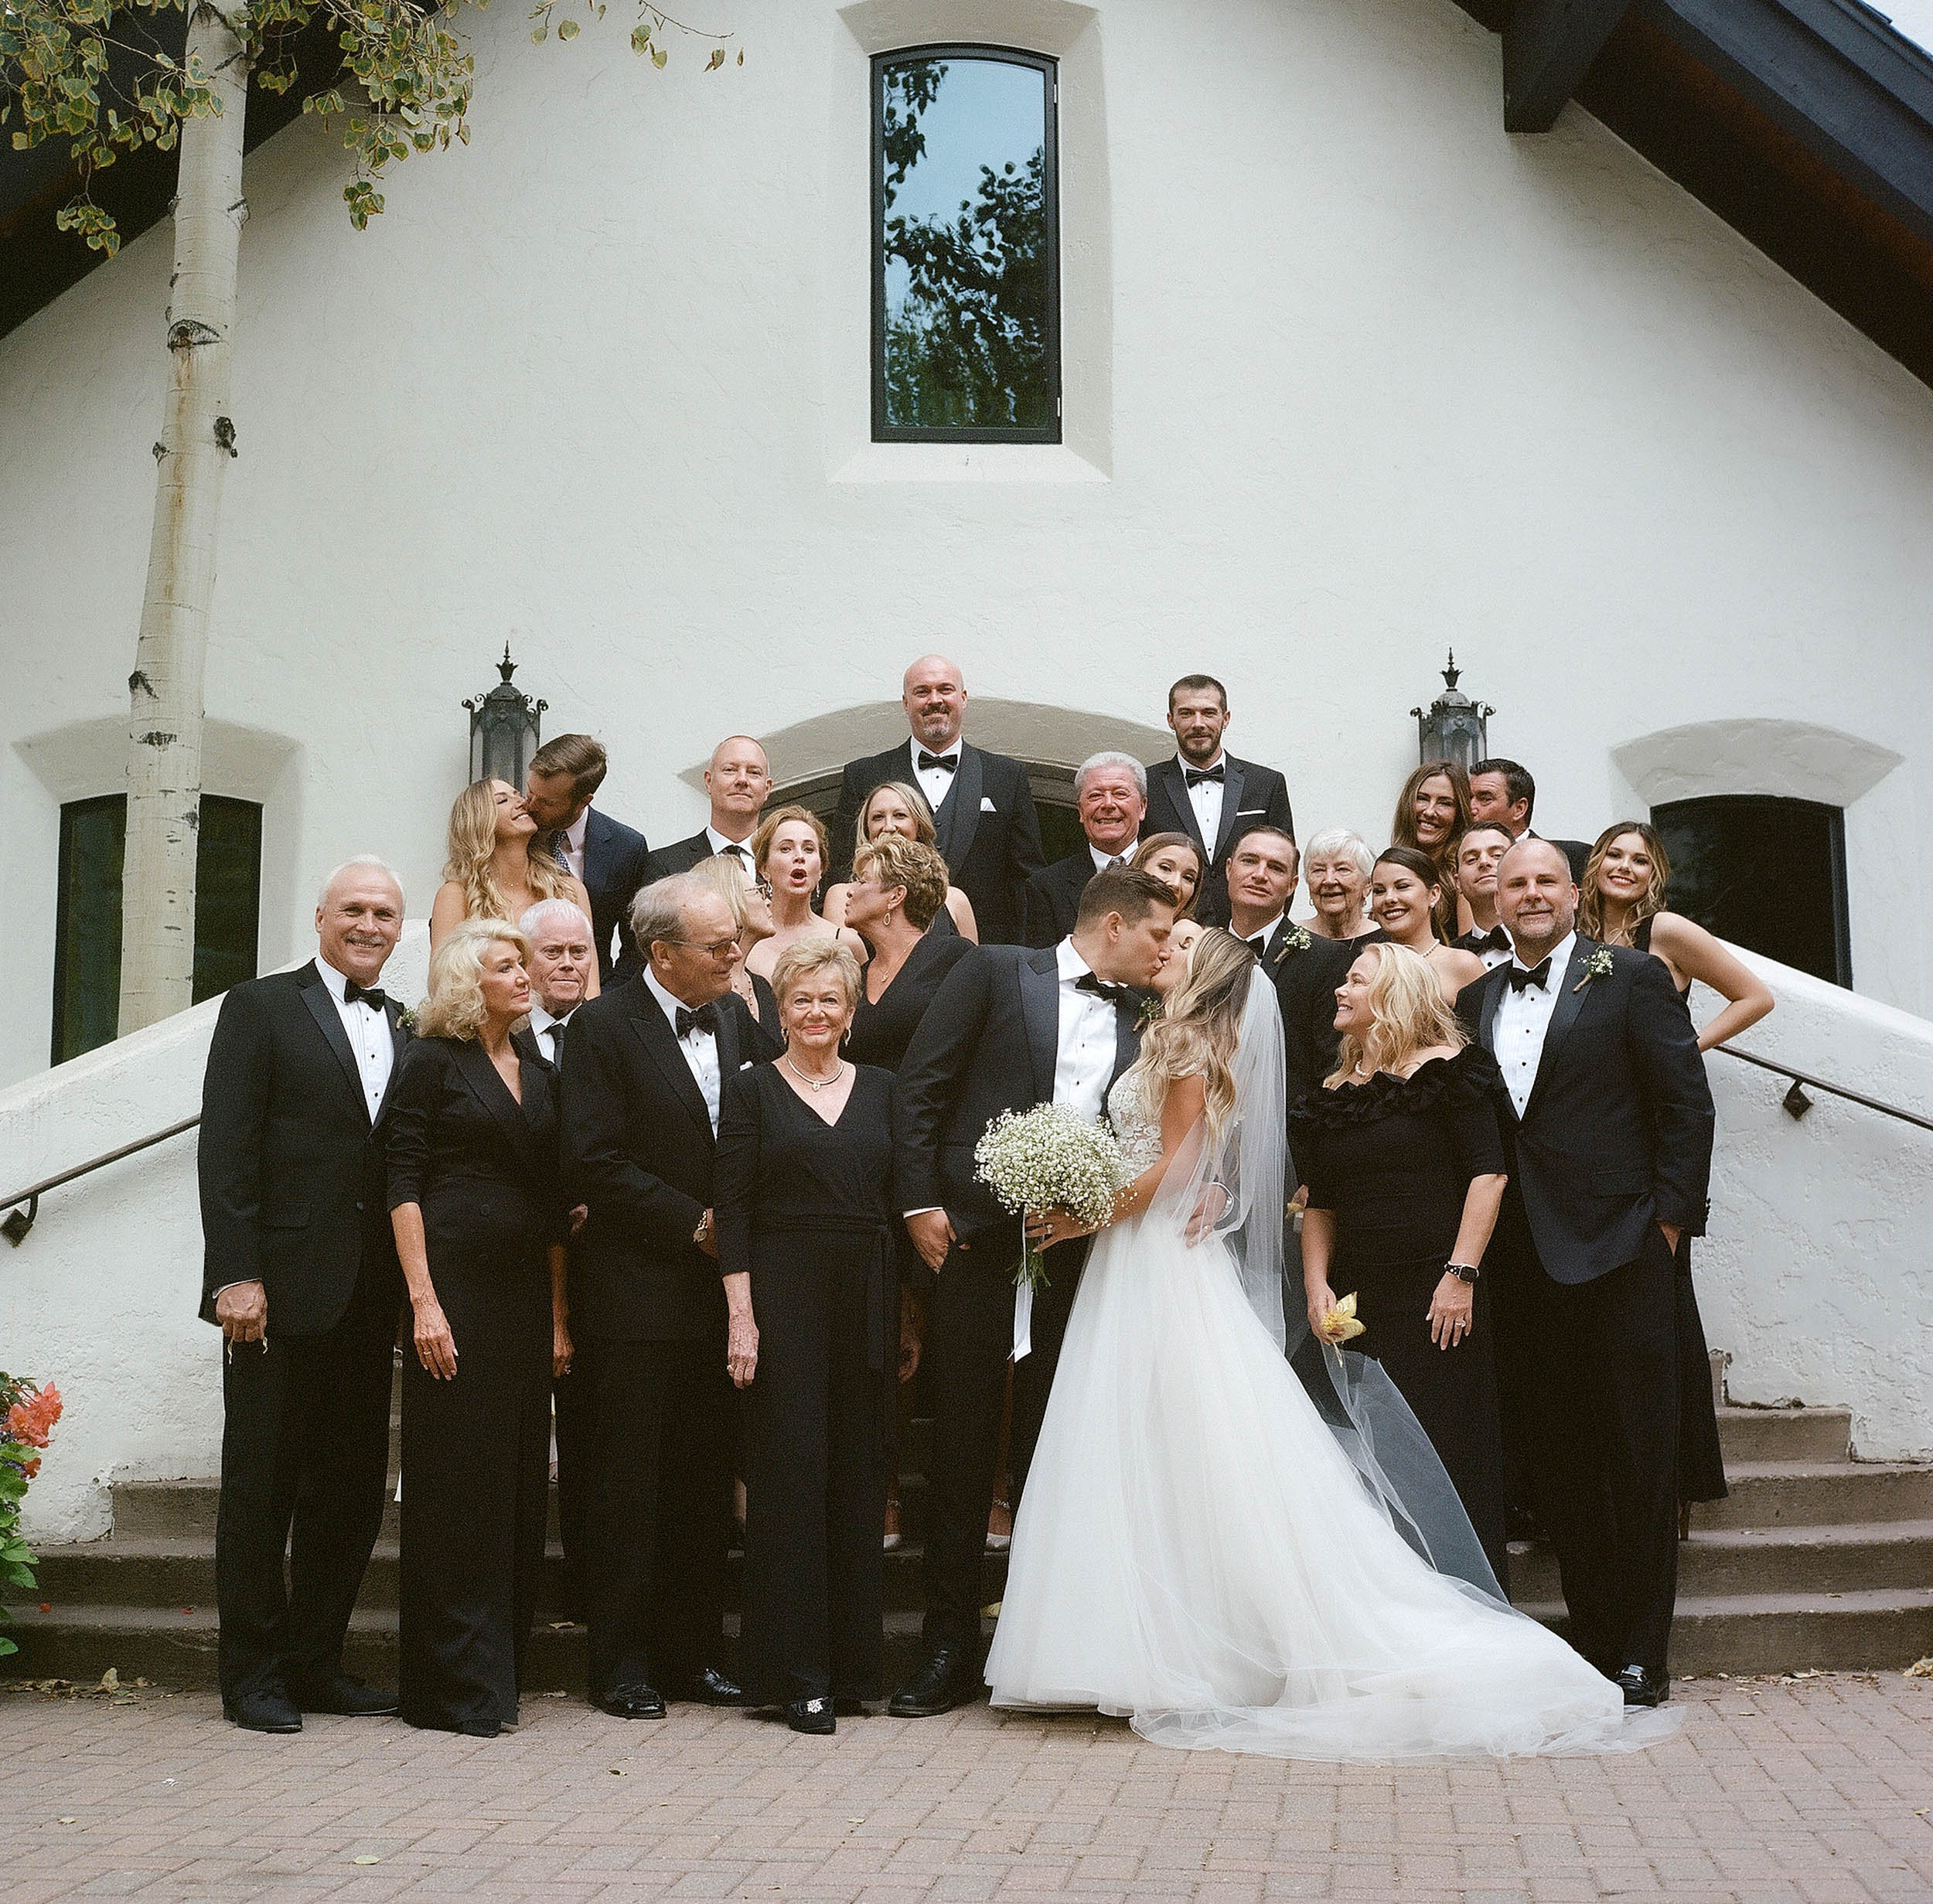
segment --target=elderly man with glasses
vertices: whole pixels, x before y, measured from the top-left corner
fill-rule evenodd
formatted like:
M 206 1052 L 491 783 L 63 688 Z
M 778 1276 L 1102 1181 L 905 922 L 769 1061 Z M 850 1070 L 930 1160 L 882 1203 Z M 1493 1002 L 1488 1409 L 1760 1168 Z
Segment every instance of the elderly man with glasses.
M 565 1146 L 574 1197 L 589 1207 L 572 1279 L 572 1336 L 591 1348 L 597 1453 L 587 1579 L 590 1698 L 620 1718 L 661 1718 L 669 1698 L 728 1705 L 742 1702 L 739 1689 L 719 1668 L 731 1480 L 732 1394 L 725 1358 L 726 1316 L 713 1228 L 712 1191 L 716 1133 L 724 1081 L 759 1056 L 752 1020 L 731 985 L 741 955 L 736 923 L 727 901 L 700 877 L 681 874 L 643 889 L 632 904 L 631 924 L 645 964 L 639 977 L 574 1013 L 561 1075 Z

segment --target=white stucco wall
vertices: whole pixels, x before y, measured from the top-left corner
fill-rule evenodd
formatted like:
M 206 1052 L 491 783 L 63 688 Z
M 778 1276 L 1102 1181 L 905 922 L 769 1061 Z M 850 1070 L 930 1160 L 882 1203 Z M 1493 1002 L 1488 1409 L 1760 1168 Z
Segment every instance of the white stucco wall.
M 1770 734 L 1825 729 L 1881 771 L 1847 812 L 1855 979 L 1874 999 L 1933 1011 L 1933 895 L 1921 877 L 1933 790 L 1924 710 L 1933 702 L 1933 394 L 1580 111 L 1535 141 L 1502 132 L 1498 43 L 1446 0 L 1107 0 L 1089 9 L 1035 0 L 734 0 L 744 68 L 639 62 L 615 19 L 540 48 L 516 9 L 468 16 L 479 65 L 472 145 L 396 169 L 370 231 L 348 227 L 332 135 L 303 121 L 251 158 L 234 397 L 240 455 L 228 475 L 207 707 L 237 744 L 207 785 L 271 768 L 262 955 L 273 965 L 302 943 L 315 877 L 352 850 L 380 850 L 426 904 L 465 756 L 462 697 L 486 687 L 506 635 L 554 731 L 598 731 L 615 761 L 602 803 L 660 838 L 690 829 L 701 809 L 683 775 L 728 730 L 806 733 L 823 767 L 857 751 L 839 714 L 891 700 L 905 660 L 933 645 L 958 656 L 975 691 L 1102 735 L 1158 729 L 1168 680 L 1205 667 L 1232 684 L 1236 748 L 1284 767 L 1303 830 L 1343 821 L 1379 840 L 1447 644 L 1495 715 L 1492 744 L 1538 772 L 1543 830 L 1587 836 L 1642 799 L 1652 772 L 1689 791 L 1737 791 L 1754 758 L 1645 749 L 1651 736 L 1716 725 L 1784 761 Z M 58 806 L 47 736 L 123 718 L 148 534 L 171 235 L 156 229 L 0 343 L 1 876 L 10 898 L 0 1080 L 46 1063 Z M 866 49 L 945 32 L 1031 43 L 1060 53 L 1069 415 L 1062 449 L 959 451 L 866 444 Z

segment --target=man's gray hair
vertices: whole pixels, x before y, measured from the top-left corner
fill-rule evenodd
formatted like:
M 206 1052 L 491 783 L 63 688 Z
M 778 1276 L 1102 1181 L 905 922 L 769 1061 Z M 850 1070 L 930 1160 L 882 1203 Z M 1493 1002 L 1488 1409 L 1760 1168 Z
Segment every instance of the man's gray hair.
M 1146 769 L 1143 764 L 1133 756 L 1124 752 L 1110 750 L 1097 752 L 1082 762 L 1076 774 L 1075 787 L 1077 799 L 1081 795 L 1089 775 L 1106 769 L 1124 768 L 1130 773 L 1140 795 L 1145 802 L 1147 788 Z
M 670 876 L 641 889 L 632 901 L 629 919 L 636 943 L 648 960 L 652 944 L 656 941 L 677 941 L 683 935 L 684 916 L 692 907 L 717 896 L 714 887 L 690 873 Z
M 404 894 L 403 884 L 394 869 L 377 855 L 366 854 L 352 857 L 332 869 L 323 880 L 317 898 L 317 911 L 326 909 L 331 892 L 339 880 L 353 873 L 380 873 L 396 887 L 400 902 Z
M 1366 877 L 1374 870 L 1375 853 L 1360 835 L 1347 828 L 1336 827 L 1321 830 L 1310 840 L 1303 852 L 1305 861 L 1319 858 L 1328 859 L 1341 855 L 1347 857 L 1361 876 Z
M 554 897 L 537 901 L 525 911 L 518 922 L 520 929 L 534 944 L 544 936 L 547 927 L 555 935 L 579 931 L 586 939 L 592 938 L 594 927 L 581 908 L 568 899 Z

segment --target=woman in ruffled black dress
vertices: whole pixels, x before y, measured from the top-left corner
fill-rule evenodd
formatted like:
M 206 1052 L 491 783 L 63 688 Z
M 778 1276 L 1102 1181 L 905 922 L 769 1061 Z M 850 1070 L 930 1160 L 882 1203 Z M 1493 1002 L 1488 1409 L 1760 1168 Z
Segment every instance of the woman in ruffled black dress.
M 1338 1299 L 1353 1293 L 1363 1332 L 1350 1346 L 1379 1361 L 1410 1405 L 1444 1463 L 1500 1583 L 1507 1587 L 1506 1500 L 1488 1302 L 1479 1273 L 1505 1187 L 1505 1153 L 1490 1095 L 1497 1076 L 1494 1061 L 1478 1046 L 1468 1045 L 1428 963 L 1403 947 L 1385 943 L 1364 947 L 1337 989 L 1336 1025 L 1342 1037 L 1337 1071 L 1302 1099 L 1290 1117 L 1293 1146 L 1309 1192 L 1301 1241 L 1311 1327 L 1318 1335 Z

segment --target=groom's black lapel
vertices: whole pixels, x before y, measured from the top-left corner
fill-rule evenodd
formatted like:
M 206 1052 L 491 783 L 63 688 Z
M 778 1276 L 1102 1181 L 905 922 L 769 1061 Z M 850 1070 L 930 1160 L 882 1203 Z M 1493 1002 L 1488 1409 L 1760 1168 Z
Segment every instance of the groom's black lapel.
M 1018 967 L 1023 1020 L 1031 1065 L 1035 1102 L 1048 1102 L 1053 1098 L 1059 1046 L 1059 979 L 1056 949 L 1050 948 L 1027 955 Z

